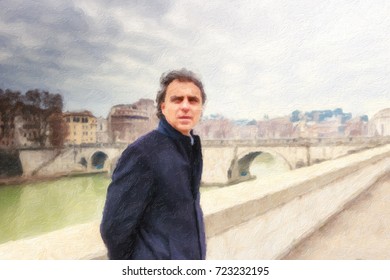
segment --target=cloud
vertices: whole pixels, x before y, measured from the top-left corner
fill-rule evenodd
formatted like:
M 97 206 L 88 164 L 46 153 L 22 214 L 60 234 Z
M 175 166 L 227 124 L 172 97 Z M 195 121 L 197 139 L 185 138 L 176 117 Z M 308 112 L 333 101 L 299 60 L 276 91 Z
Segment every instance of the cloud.
M 106 0 L 90 1 L 45 1 L 33 2 L 16 0 L 1 2 L 0 7 L 0 86 L 23 90 L 31 88 L 42 88 L 63 93 L 67 110 L 89 109 L 97 115 L 106 116 L 111 106 L 120 103 L 131 103 L 142 97 L 154 99 L 160 74 L 170 69 L 186 67 L 199 73 L 203 80 L 209 97 L 205 114 L 221 113 L 229 117 L 262 118 L 265 113 L 271 116 L 285 115 L 296 109 L 307 110 L 337 106 L 359 113 L 378 111 L 389 106 L 390 42 L 386 35 L 390 27 L 390 4 L 386 1 L 328 1 L 320 3 L 306 0 L 296 1 L 208 1 L 110 1 Z

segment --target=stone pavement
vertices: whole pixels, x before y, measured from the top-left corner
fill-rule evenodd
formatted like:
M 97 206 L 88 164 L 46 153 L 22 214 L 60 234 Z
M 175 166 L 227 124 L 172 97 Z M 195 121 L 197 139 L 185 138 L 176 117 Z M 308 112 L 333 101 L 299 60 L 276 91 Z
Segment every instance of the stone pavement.
M 369 260 L 390 260 L 390 174 L 388 174 L 362 194 L 355 200 L 349 203 L 344 210 L 321 228 L 295 247 L 284 259 L 297 260 L 354 260 L 358 259 Z

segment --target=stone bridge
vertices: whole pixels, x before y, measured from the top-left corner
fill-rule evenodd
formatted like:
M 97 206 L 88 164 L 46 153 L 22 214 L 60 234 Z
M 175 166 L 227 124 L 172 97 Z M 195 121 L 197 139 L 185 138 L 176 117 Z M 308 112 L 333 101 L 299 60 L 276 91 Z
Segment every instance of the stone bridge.
M 305 166 L 309 166 L 324 161 L 338 158 L 342 156 L 385 144 L 390 142 L 390 138 L 342 138 L 338 139 L 281 139 L 259 140 L 209 140 L 203 141 L 203 152 L 204 166 L 202 180 L 203 184 L 220 185 L 232 184 L 253 178 L 250 169 L 251 164 L 256 157 L 262 154 L 267 154 L 273 158 L 283 162 L 291 170 Z M 81 145 L 67 147 L 61 150 L 47 149 L 24 149 L 19 151 L 24 176 L 69 174 L 78 173 L 112 172 L 118 158 L 127 145 L 111 144 L 96 144 L 94 145 Z
M 202 181 L 206 184 L 221 185 L 231 184 L 253 178 L 250 169 L 252 163 L 256 157 L 262 154 L 268 154 L 273 158 L 283 162 L 291 170 L 319 163 L 325 161 L 334 159 L 363 150 L 383 145 L 390 142 L 390 138 L 335 138 L 331 139 L 278 139 L 262 140 L 244 141 L 224 140 L 204 141 L 203 148 L 204 167 Z
M 111 171 L 112 167 L 126 146 L 124 145 L 103 145 L 98 144 L 94 145 L 78 145 L 66 147 L 60 150 L 50 149 L 23 149 L 19 151 L 19 156 L 23 170 L 23 176 L 29 176 L 42 175 L 46 176 L 50 175 L 73 174 L 83 173 L 106 172 Z

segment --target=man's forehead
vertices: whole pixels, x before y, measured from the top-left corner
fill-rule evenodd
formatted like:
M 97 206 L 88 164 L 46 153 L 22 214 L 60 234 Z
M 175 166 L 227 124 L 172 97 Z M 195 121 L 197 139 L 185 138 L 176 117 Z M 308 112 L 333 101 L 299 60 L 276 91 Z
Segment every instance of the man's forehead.
M 187 94 L 196 95 L 200 95 L 201 93 L 200 89 L 194 83 L 190 81 L 184 81 L 174 80 L 168 85 L 167 90 L 167 94 L 182 95 Z

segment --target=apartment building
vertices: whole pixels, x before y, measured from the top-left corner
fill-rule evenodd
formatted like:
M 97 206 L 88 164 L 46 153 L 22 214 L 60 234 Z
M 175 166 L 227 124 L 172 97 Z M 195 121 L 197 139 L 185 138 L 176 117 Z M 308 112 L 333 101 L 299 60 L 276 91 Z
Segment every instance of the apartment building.
M 92 143 L 96 143 L 97 122 L 97 118 L 89 111 L 85 110 L 86 111 L 74 112 L 65 112 L 63 116 L 67 124 L 69 129 L 69 133 L 65 141 L 68 144 L 76 144 L 76 145 Z

